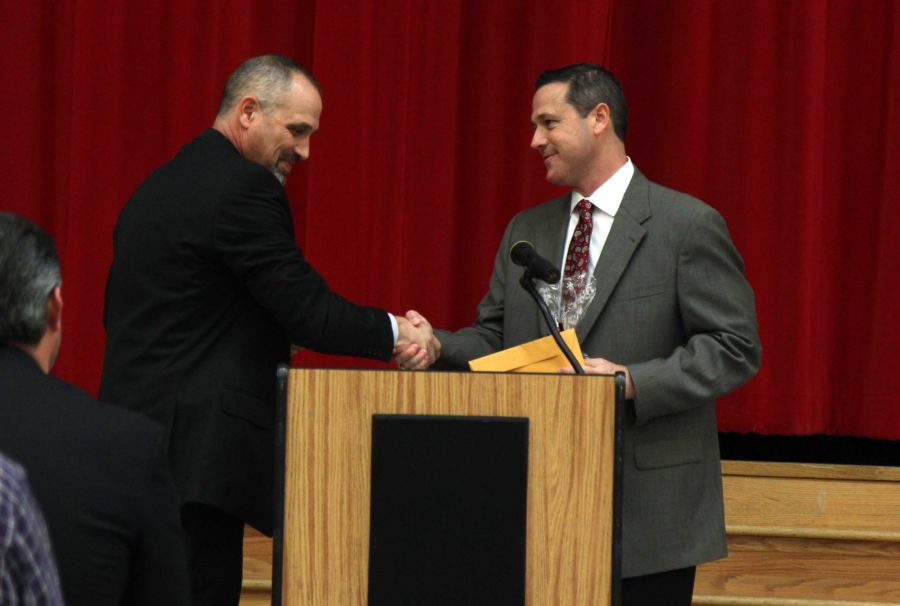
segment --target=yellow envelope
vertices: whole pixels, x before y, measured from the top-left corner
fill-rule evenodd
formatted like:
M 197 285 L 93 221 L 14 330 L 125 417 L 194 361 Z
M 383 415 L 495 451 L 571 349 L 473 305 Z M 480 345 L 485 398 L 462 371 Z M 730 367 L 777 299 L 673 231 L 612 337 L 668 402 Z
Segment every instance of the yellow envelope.
M 530 342 L 470 361 L 469 366 L 472 371 L 487 372 L 516 372 L 555 373 L 561 367 L 571 367 L 569 362 L 556 343 L 552 336 L 548 336 Z M 584 364 L 582 353 L 574 329 L 561 332 L 562 339 L 569 347 L 580 364 Z

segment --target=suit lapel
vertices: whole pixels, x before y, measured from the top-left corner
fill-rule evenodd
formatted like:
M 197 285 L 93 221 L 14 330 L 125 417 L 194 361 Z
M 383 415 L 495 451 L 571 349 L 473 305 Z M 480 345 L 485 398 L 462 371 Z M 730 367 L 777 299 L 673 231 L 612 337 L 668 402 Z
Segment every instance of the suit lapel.
M 642 225 L 650 216 L 649 198 L 649 181 L 636 169 L 617 213 L 595 269 L 596 291 L 592 300 L 577 326 L 576 331 L 580 343 L 584 341 L 603 310 L 638 246 L 647 232 Z
M 535 250 L 552 263 L 561 267 L 566 234 L 568 226 L 571 203 L 571 192 L 554 200 L 548 225 L 559 226 L 553 229 L 546 229 L 538 225 L 535 232 Z M 550 336 L 550 331 L 543 319 L 539 318 L 540 336 Z M 551 309 L 551 312 L 555 315 L 557 310 Z

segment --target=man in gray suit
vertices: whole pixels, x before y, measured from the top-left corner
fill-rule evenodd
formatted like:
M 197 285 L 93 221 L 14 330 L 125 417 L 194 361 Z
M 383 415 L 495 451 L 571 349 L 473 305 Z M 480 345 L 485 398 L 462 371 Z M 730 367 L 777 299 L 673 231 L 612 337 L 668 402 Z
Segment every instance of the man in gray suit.
M 743 264 L 720 214 L 699 200 L 648 181 L 625 154 L 627 110 L 621 87 L 612 75 L 600 66 L 581 64 L 545 72 L 537 80 L 533 102 L 534 134 L 531 145 L 542 156 L 550 182 L 572 188 L 572 192 L 517 214 L 510 222 L 497 253 L 489 290 L 480 304 L 475 325 L 455 332 L 434 331 L 442 351 L 439 363 L 443 368 L 465 368 L 468 361 L 549 334 L 533 301 L 517 282 L 523 271 L 508 260 L 511 246 L 522 239 L 533 243 L 538 252 L 563 266 L 564 280 L 593 275 L 590 285 L 576 283 L 572 297 L 586 299 L 576 326 L 588 374 L 625 373 L 627 399 L 624 438 L 623 604 L 690 605 L 696 564 L 726 556 L 722 488 L 714 401 L 742 385 L 758 371 L 761 353 L 752 291 L 743 274 Z M 413 346 L 396 358 L 402 368 L 425 368 L 427 353 Z

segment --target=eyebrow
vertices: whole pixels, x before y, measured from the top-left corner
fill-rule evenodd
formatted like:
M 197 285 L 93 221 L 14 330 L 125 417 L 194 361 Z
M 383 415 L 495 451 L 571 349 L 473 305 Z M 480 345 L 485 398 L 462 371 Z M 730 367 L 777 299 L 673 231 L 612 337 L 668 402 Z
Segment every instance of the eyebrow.
M 547 112 L 539 114 L 532 119 L 530 123 L 534 124 L 539 121 L 550 119 L 554 119 L 558 120 L 559 116 L 555 114 L 551 113 L 545 113 Z
M 285 125 L 288 129 L 301 131 L 308 130 L 316 130 L 311 124 L 304 122 L 298 123 L 289 123 Z

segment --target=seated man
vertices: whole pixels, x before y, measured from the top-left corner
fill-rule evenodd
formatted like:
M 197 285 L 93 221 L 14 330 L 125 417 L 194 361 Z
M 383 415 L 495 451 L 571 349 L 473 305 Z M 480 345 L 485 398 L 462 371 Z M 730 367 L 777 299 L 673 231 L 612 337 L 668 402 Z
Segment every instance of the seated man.
M 73 387 L 48 375 L 60 346 L 63 302 L 58 258 L 51 237 L 30 222 L 11 213 L 0 213 L 0 426 L 0 449 L 25 467 L 35 496 L 45 516 L 67 606 L 90 605 L 177 605 L 189 603 L 189 586 L 173 481 L 169 475 L 163 430 L 148 419 L 98 402 Z

